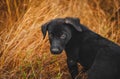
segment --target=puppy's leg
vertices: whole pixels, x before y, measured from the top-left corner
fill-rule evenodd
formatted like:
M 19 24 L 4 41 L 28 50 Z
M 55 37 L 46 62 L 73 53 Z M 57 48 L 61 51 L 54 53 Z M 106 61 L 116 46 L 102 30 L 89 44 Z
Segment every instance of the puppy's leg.
M 75 78 L 78 74 L 78 69 L 77 62 L 72 59 L 68 58 L 67 57 L 67 62 L 69 70 L 69 72 L 70 72 L 73 79 L 75 79 Z

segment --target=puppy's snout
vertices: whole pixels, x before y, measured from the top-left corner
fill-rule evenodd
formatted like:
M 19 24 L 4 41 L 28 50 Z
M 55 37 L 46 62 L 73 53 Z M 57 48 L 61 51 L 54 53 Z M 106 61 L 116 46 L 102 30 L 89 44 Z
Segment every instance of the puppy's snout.
M 54 54 L 58 54 L 61 53 L 60 49 L 58 48 L 51 48 L 51 52 Z
M 52 48 L 51 51 L 55 53 L 59 52 L 59 49 L 57 48 Z

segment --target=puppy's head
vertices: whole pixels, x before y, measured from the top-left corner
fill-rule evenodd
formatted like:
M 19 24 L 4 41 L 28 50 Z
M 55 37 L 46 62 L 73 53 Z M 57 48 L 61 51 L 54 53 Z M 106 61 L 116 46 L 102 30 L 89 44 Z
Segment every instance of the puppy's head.
M 57 54 L 61 53 L 64 49 L 66 45 L 68 42 L 72 37 L 71 27 L 75 29 L 77 31 L 82 32 L 82 30 L 80 26 L 79 19 L 77 18 L 71 18 L 69 17 L 65 18 L 59 18 L 52 20 L 51 21 L 46 23 L 42 25 L 42 32 L 45 39 L 46 33 L 48 31 L 49 38 L 50 44 L 50 49 L 51 53 L 56 54 Z

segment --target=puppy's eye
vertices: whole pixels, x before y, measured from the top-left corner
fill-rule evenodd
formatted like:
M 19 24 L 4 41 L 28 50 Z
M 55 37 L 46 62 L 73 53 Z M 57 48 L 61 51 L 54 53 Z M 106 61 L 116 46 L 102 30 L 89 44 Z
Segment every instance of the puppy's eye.
M 60 37 L 61 39 L 65 39 L 66 37 L 65 33 L 64 35 L 63 33 Z

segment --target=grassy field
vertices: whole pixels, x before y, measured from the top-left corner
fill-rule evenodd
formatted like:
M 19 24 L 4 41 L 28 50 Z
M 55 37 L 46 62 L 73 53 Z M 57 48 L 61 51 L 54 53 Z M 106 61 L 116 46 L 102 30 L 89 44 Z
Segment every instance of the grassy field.
M 47 36 L 43 41 L 43 37 L 41 31 L 41 25 L 46 22 L 53 18 L 70 16 L 71 17 L 76 17 L 80 18 L 81 23 L 87 26 L 92 30 L 101 35 L 113 41 L 118 44 L 120 44 L 120 0 L 0 0 L 0 79 L 70 79 L 70 75 L 68 72 L 68 70 L 66 62 L 66 57 L 64 52 L 60 55 L 55 56 L 50 53 L 49 48 L 49 42 Z M 80 65 L 80 69 L 82 68 Z

